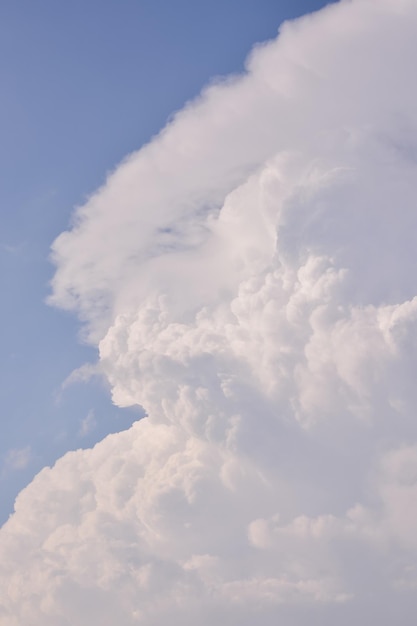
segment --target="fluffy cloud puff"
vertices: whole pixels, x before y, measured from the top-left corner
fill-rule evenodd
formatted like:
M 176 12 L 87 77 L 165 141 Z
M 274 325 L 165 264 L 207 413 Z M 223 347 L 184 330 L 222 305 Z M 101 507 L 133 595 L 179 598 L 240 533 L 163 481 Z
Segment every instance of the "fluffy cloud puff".
M 51 299 L 56 305 L 76 311 L 99 350 L 99 362 L 119 406 L 141 404 L 149 415 L 125 432 L 110 436 L 93 448 L 67 454 L 51 469 L 46 467 L 18 497 L 14 514 L 0 531 L 0 623 L 9 626 L 109 624 L 160 626 L 167 623 L 248 625 L 260 620 L 268 626 L 280 620 L 287 625 L 368 623 L 372 619 L 388 626 L 401 615 L 402 624 L 413 624 L 417 578 L 417 448 L 415 372 L 417 363 L 417 295 L 413 270 L 416 254 L 417 85 L 412 79 L 417 47 L 417 5 L 414 0 L 356 0 L 342 3 L 283 26 L 277 39 L 253 50 L 245 75 L 208 88 L 197 101 L 191 103 L 148 145 L 126 159 L 74 217 L 73 229 L 57 238 L 52 251 L 57 267 Z

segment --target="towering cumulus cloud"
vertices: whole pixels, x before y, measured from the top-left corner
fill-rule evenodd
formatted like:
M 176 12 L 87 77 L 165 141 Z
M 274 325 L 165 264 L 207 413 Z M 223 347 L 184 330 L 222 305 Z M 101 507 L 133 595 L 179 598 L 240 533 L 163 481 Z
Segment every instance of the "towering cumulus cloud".
M 58 306 L 74 310 L 82 319 L 118 406 L 142 405 L 148 414 L 127 431 L 110 436 L 90 450 L 68 453 L 51 469 L 45 468 L 17 498 L 15 513 L 0 531 L 0 626 L 161 626 L 172 625 L 285 626 L 415 623 L 417 575 L 417 283 L 415 273 L 417 254 L 417 80 L 417 2 L 413 0 L 352 0 L 283 26 L 277 39 L 253 50 L 245 74 L 209 87 L 199 99 L 186 106 L 151 143 L 127 158 L 74 216 L 73 228 L 56 239 L 52 250 L 56 267 L 52 300 Z

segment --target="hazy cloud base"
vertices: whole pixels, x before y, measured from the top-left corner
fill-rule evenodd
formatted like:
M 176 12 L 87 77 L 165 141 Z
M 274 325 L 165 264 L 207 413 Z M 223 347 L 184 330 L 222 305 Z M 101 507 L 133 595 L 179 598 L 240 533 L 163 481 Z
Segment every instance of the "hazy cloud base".
M 417 349 L 416 231 L 417 95 L 414 67 L 417 50 L 417 3 L 413 0 L 356 0 L 333 5 L 315 15 L 284 25 L 277 40 L 256 48 L 248 60 L 247 74 L 213 86 L 182 110 L 159 136 L 121 165 L 75 215 L 73 228 L 54 242 L 55 273 L 53 303 L 77 311 L 100 354 L 100 367 L 111 384 L 114 401 L 118 406 L 143 405 L 149 416 L 93 447 L 67 454 L 51 469 L 45 468 L 17 498 L 15 513 L 0 531 L 0 623 L 9 626 L 129 625 L 202 624 L 303 626 L 313 624 L 415 623 L 417 578 L 417 430 L 415 417 Z

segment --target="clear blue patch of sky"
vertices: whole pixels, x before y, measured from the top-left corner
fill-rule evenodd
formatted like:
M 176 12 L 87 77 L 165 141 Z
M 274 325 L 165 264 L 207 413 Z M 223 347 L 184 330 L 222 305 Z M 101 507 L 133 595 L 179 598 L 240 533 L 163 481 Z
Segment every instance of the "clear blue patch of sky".
M 108 391 L 102 383 L 73 384 L 61 393 L 61 384 L 74 368 L 95 359 L 94 350 L 77 340 L 78 324 L 69 314 L 49 308 L 44 302 L 53 270 L 48 261 L 49 247 L 54 238 L 67 227 L 73 207 L 83 201 L 127 153 L 137 149 L 161 129 L 170 115 L 199 92 L 206 82 L 214 76 L 242 71 L 245 58 L 253 44 L 273 37 L 282 21 L 319 9 L 329 2 L 317 0 L 74 0 L 67 2 L 52 0 L 3 0 L 0 4 L 0 232 L 0 285 L 2 296 L 0 311 L 0 523 L 8 517 L 16 494 L 45 464 L 51 464 L 67 450 L 92 445 L 107 434 L 126 428 L 142 413 L 118 409 L 112 405 Z M 10 450 L 29 447 L 31 451 L 26 467 L 12 467 Z M 81 422 L 90 414 L 90 431 L 81 435 Z

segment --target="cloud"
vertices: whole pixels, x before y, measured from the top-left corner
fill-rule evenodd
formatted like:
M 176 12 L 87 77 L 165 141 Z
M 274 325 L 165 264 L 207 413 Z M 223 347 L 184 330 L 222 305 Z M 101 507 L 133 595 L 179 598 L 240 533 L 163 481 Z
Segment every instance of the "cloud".
M 404 625 L 414 623 L 417 545 L 414 539 L 416 467 L 415 392 L 417 304 L 415 282 L 417 87 L 412 79 L 417 48 L 417 6 L 413 0 L 357 0 L 342 3 L 283 26 L 277 40 L 253 49 L 244 75 L 210 87 L 175 116 L 157 138 L 125 160 L 74 217 L 72 230 L 61 235 L 52 246 L 56 267 L 51 302 L 77 312 L 92 343 L 98 346 L 100 367 L 111 385 L 114 402 L 120 406 L 142 405 L 149 415 L 121 434 L 110 435 L 92 449 L 68 453 L 52 468 L 45 468 L 17 498 L 16 512 L 0 531 L 1 624 L 37 626 L 77 624 L 180 624 L 275 625 L 377 623 L 388 626 L 400 609 Z
M 7 244 L 9 243 L 0 242 L 0 250 L 1 250 L 13 256 L 17 256 L 21 255 L 24 249 L 26 244 L 23 242 L 16 244 Z
M 29 463 L 31 459 L 32 455 L 31 446 L 27 446 L 23 448 L 19 448 L 12 449 L 8 451 L 5 457 L 4 464 L 4 471 L 13 471 L 25 469 Z
M 100 377 L 101 373 L 99 368 L 97 364 L 91 363 L 86 363 L 81 366 L 71 371 L 71 372 L 64 380 L 61 385 L 61 391 L 65 390 L 72 385 L 80 383 L 87 383 L 95 377 Z
M 90 410 L 86 416 L 81 420 L 80 427 L 78 434 L 80 437 L 84 437 L 93 431 L 97 427 L 97 423 L 94 410 Z

